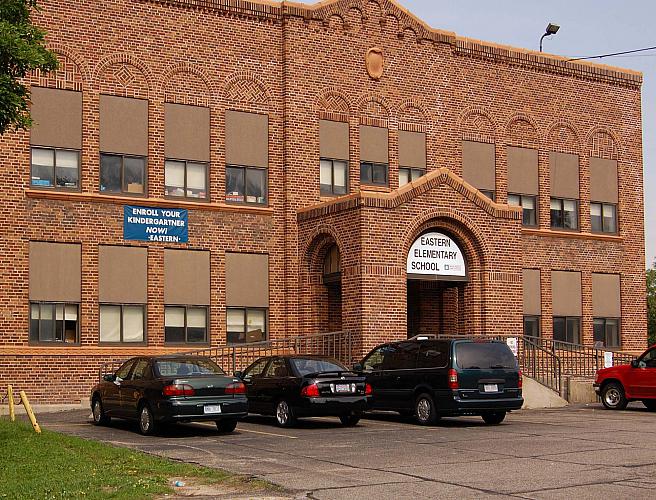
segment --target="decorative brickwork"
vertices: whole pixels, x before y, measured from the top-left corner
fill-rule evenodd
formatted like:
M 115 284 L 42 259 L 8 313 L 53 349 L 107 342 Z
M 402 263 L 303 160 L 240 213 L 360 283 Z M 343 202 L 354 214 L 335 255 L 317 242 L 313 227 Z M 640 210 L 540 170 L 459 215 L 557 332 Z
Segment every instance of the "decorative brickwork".
M 392 0 L 331 0 L 314 5 L 240 0 L 156 0 L 70 1 L 43 0 L 34 20 L 48 31 L 48 43 L 60 56 L 62 68 L 52 75 L 35 74 L 28 81 L 33 85 L 83 91 L 80 190 L 73 192 L 44 190 L 31 186 L 29 132 L 10 132 L 0 138 L 0 176 L 5 218 L 0 246 L 0 391 L 9 381 L 40 402 L 71 402 L 86 398 L 101 363 L 144 353 L 164 353 L 198 346 L 169 346 L 164 340 L 164 248 L 183 248 L 210 251 L 209 346 L 223 345 L 226 339 L 226 251 L 269 254 L 269 335 L 274 339 L 341 328 L 352 332 L 361 353 L 380 342 L 404 338 L 411 327 L 427 333 L 521 333 L 522 323 L 522 267 L 541 270 L 542 335 L 552 336 L 551 270 L 579 271 L 582 277 L 582 340 L 592 343 L 592 272 L 621 274 L 621 349 L 639 351 L 646 341 L 640 95 L 640 73 L 472 40 L 430 27 Z M 29 342 L 29 241 L 81 243 L 80 345 L 45 346 Z M 103 93 L 149 99 L 147 196 L 109 196 L 99 193 L 99 95 Z M 99 344 L 98 246 L 102 244 L 147 247 L 148 274 L 146 346 L 135 347 Z M 164 105 L 166 101 L 210 107 L 209 202 L 164 198 Z M 239 110 L 268 114 L 268 205 L 264 207 L 225 202 L 225 110 Z M 406 257 L 413 240 L 427 230 L 443 231 L 459 244 L 467 259 L 468 281 L 437 283 L 407 281 Z M 580 155 L 580 232 L 565 232 L 550 229 L 549 151 Z M 189 243 L 182 244 L 123 240 L 124 204 L 189 209 Z M 521 228 L 521 209 L 507 206 L 507 146 L 529 147 L 538 150 L 539 191 L 537 228 Z M 335 198 L 322 197 L 319 184 L 319 119 L 349 123 L 348 194 Z M 619 180 L 618 235 L 591 234 L 589 156 L 617 159 Z M 374 187 L 360 185 L 360 124 L 388 127 L 389 185 Z M 495 202 L 462 180 L 462 140 L 494 143 L 496 166 Z M 426 133 L 427 175 L 399 188 L 399 130 Z M 323 260 L 332 245 L 337 245 L 342 259 L 339 284 L 323 278 Z M 382 49 L 386 61 L 379 81 L 368 76 L 364 56 L 373 46 Z

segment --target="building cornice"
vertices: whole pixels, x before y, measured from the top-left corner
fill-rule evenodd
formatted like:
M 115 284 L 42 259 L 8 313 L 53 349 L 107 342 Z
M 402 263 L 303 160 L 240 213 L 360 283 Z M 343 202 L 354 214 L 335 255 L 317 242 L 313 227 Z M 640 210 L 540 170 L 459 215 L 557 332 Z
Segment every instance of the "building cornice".
M 417 40 L 427 40 L 436 43 L 450 45 L 454 54 L 461 57 L 467 57 L 566 76 L 630 87 L 639 88 L 642 83 L 642 72 L 585 61 L 570 61 L 566 57 L 462 37 L 452 32 L 433 28 L 393 0 L 383 0 L 387 8 L 385 13 L 395 15 L 399 21 L 399 36 L 403 36 L 405 30 L 410 29 L 415 32 Z M 347 10 L 353 7 L 353 2 L 345 0 L 327 0 L 310 5 L 285 1 L 278 2 L 265 0 L 134 0 L 143 3 L 171 5 L 198 10 L 213 11 L 238 16 L 260 19 L 264 21 L 280 21 L 285 17 L 300 17 L 307 21 L 318 21 L 327 26 L 329 18 L 334 15 L 346 16 Z

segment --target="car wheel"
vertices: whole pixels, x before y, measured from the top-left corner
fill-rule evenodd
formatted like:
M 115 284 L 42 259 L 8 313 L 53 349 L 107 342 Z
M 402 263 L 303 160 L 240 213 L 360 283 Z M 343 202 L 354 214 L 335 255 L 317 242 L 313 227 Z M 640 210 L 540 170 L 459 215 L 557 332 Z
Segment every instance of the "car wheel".
M 603 387 L 601 394 L 602 403 L 607 409 L 616 410 L 622 410 L 626 408 L 628 402 L 625 395 L 622 385 L 616 382 L 610 382 Z
M 415 405 L 415 417 L 420 425 L 431 425 L 437 422 L 439 418 L 437 414 L 433 398 L 427 394 L 422 394 L 417 397 Z
M 277 403 L 275 412 L 276 420 L 277 424 L 281 427 L 290 427 L 294 425 L 296 421 L 288 404 L 285 400 L 281 400 Z
M 92 409 L 93 421 L 95 425 L 105 425 L 110 424 L 111 418 L 105 414 L 101 399 L 102 398 L 98 397 L 93 400 Z
M 153 414 L 151 410 L 147 404 L 143 404 L 140 408 L 138 416 L 139 429 L 141 434 L 146 435 L 151 435 L 155 433 L 156 425 Z
M 237 419 L 223 419 L 216 421 L 216 425 L 219 432 L 224 433 L 229 433 L 234 431 L 237 425 Z
M 485 423 L 491 425 L 497 425 L 501 423 L 505 419 L 506 413 L 504 410 L 499 412 L 494 412 L 483 414 L 482 417 Z
M 650 411 L 656 411 L 656 399 L 650 399 L 648 400 L 644 400 L 642 401 L 645 407 Z
M 344 426 L 351 427 L 356 426 L 360 420 L 361 416 L 360 414 L 352 414 L 348 415 L 343 415 L 339 417 L 341 422 Z

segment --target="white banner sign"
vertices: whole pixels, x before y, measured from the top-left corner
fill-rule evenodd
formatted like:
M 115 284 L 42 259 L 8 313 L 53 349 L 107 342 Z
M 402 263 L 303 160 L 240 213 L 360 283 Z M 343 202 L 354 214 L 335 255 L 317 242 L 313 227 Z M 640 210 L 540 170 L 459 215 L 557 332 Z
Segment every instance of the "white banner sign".
M 518 355 L 518 338 L 514 337 L 507 337 L 506 342 L 508 346 L 511 350 L 514 356 L 517 357 Z
M 466 270 L 465 261 L 463 253 L 457 244 L 448 236 L 442 233 L 436 232 L 430 232 L 422 235 L 414 242 L 410 249 L 407 259 L 407 273 L 418 275 L 434 275 L 445 276 L 466 277 Z
M 609 351 L 605 351 L 607 352 L 604 352 L 604 368 L 608 368 L 613 367 L 613 352 Z

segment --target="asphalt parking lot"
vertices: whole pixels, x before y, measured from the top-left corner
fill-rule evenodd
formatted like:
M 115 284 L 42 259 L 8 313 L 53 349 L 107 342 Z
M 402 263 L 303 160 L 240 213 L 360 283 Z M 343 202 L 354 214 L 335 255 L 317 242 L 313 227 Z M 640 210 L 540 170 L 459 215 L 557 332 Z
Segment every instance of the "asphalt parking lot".
M 321 499 L 372 498 L 516 498 L 532 499 L 575 498 L 653 498 L 656 485 L 656 413 L 648 412 L 637 402 L 623 412 L 610 412 L 597 405 L 550 410 L 525 410 L 511 414 L 500 426 L 486 426 L 479 417 L 444 419 L 435 427 L 420 427 L 394 414 L 378 414 L 362 420 L 356 428 L 343 428 L 337 419 L 326 418 L 301 420 L 298 428 L 282 429 L 275 426 L 273 418 L 251 417 L 240 423 L 236 431 L 228 435 L 218 435 L 213 424 L 187 424 L 171 427 L 155 438 L 138 435 L 136 425 L 115 420 L 110 428 L 91 426 L 88 411 L 41 414 L 39 420 L 42 426 L 52 430 L 103 441 L 177 459 L 264 478 L 295 492 L 294 496 Z

